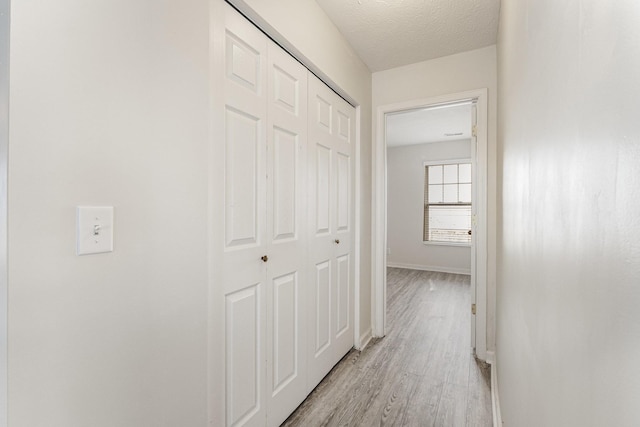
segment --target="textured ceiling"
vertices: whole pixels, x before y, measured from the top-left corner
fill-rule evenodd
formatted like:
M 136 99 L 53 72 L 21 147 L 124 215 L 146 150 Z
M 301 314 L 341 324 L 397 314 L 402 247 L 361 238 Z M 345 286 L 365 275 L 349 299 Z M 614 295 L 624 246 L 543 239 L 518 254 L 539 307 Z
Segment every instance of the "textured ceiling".
M 368 66 L 370 70 L 374 72 L 496 44 L 500 0 L 316 0 Z
M 398 146 L 466 139 L 471 138 L 471 104 L 419 109 L 398 113 L 386 115 L 386 139 L 387 147 L 394 147 Z

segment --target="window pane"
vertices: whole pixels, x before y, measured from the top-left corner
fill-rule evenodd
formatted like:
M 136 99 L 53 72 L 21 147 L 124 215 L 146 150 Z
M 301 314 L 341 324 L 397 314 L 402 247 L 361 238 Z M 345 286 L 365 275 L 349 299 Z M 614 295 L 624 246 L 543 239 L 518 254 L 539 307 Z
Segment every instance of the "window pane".
M 429 185 L 428 192 L 429 198 L 428 203 L 442 203 L 443 201 L 443 192 L 442 185 Z
M 471 243 L 471 235 L 468 234 L 471 227 L 471 206 L 429 206 L 429 226 L 428 241 Z
M 471 203 L 471 184 L 460 184 L 459 187 L 459 202 L 470 203 Z
M 436 166 L 428 166 L 428 174 L 429 184 L 440 184 L 443 182 L 442 179 L 443 167 L 440 165 Z
M 444 183 L 457 183 L 458 181 L 458 167 L 457 163 L 452 165 L 444 165 Z
M 471 183 L 471 164 L 460 164 L 459 167 L 459 182 L 464 183 Z
M 444 194 L 443 201 L 446 203 L 457 203 L 458 201 L 458 185 L 456 184 L 445 184 L 444 186 L 443 184 L 444 190 Z

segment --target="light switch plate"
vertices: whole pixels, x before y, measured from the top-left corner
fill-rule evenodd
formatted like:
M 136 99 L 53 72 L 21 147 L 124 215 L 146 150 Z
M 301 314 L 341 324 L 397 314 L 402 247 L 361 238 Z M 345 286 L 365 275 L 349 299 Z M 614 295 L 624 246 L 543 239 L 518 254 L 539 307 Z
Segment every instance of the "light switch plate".
M 92 206 L 77 206 L 77 255 L 83 255 L 113 252 L 113 207 L 107 206 L 102 206 L 98 207 Z

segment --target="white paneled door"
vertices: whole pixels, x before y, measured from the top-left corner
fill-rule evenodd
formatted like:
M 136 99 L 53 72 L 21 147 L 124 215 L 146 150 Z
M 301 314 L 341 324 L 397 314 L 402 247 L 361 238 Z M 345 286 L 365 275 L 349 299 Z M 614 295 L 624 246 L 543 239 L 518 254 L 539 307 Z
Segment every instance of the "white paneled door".
M 354 231 L 354 173 L 353 162 L 355 150 L 355 110 L 317 78 L 309 75 L 308 158 L 309 229 L 308 234 L 309 258 L 308 262 L 309 280 L 309 388 L 312 389 L 349 350 L 353 346 L 354 326 L 353 316 L 354 280 L 354 270 L 352 250 Z
M 214 276 L 216 295 L 216 304 L 221 298 L 225 303 L 215 305 L 214 310 L 223 310 L 223 315 L 216 320 L 222 323 L 223 342 L 219 342 L 224 369 L 224 385 L 224 425 L 264 426 L 266 416 L 266 375 L 267 297 L 269 290 L 267 263 L 263 261 L 269 242 L 266 232 L 268 226 L 267 209 L 267 92 L 267 41 L 261 32 L 249 24 L 229 7 L 225 7 L 224 25 L 218 37 L 218 85 L 222 106 L 214 113 L 222 116 L 214 144 L 215 148 L 213 182 L 216 187 L 213 199 L 214 227 Z
M 268 50 L 267 174 L 267 223 L 266 232 L 268 261 L 267 266 L 267 426 L 279 426 L 306 397 L 307 378 L 306 353 L 306 308 L 307 300 L 306 257 L 306 190 L 307 134 L 307 70 L 279 47 L 270 41 Z
M 212 235 L 211 363 L 210 395 L 211 421 L 214 425 L 241 426 L 278 426 L 287 418 L 326 374 L 353 345 L 353 307 L 354 267 L 351 253 L 354 214 L 353 197 L 354 109 L 227 4 L 217 4 L 213 19 L 213 120 L 214 132 L 211 179 Z

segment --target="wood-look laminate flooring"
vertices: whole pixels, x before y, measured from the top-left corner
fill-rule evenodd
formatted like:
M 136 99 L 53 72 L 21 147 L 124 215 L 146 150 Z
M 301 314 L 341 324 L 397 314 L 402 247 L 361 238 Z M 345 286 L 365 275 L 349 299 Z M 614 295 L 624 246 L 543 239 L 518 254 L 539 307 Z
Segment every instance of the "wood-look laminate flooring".
M 470 276 L 392 268 L 387 269 L 387 337 L 375 339 L 361 352 L 352 349 L 286 421 L 282 426 L 432 426 L 436 427 L 491 426 L 490 366 L 474 358 L 470 351 Z

